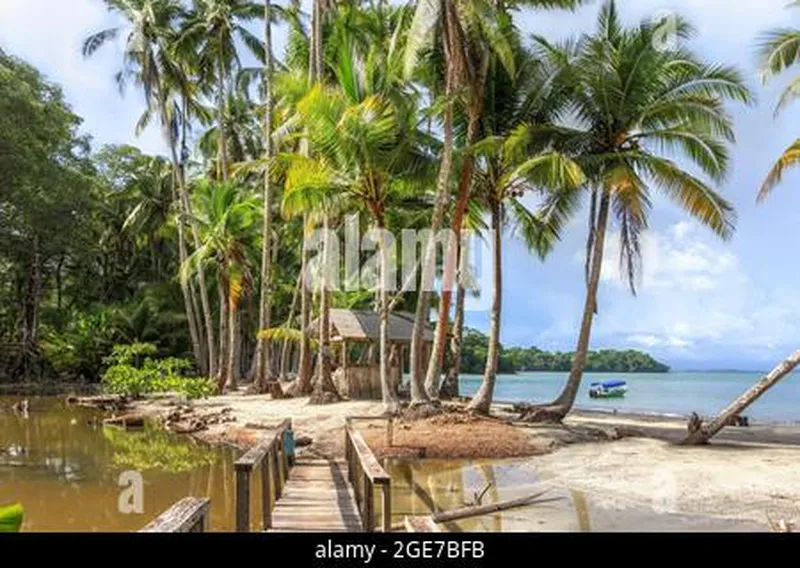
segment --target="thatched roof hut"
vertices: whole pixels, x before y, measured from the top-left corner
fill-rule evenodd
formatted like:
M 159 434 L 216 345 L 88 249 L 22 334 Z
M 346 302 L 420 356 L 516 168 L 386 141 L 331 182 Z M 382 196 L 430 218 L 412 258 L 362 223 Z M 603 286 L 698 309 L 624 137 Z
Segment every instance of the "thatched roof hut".
M 380 318 L 378 312 L 367 310 L 330 309 L 331 342 L 379 342 Z M 388 339 L 390 343 L 401 344 L 410 344 L 412 335 L 414 315 L 406 312 L 394 312 L 389 315 L 389 322 Z M 433 333 L 428 325 L 423 332 L 423 341 L 430 344 L 433 340 Z M 319 323 L 316 319 L 311 325 L 310 333 L 317 337 L 319 330 Z

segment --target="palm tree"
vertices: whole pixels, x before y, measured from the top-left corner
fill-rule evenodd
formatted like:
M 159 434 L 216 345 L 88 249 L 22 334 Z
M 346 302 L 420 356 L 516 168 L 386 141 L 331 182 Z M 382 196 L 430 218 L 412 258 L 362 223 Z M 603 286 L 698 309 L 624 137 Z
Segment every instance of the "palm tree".
M 707 425 L 697 424 L 682 443 L 688 444 L 700 444 L 705 443 L 771 388 L 794 370 L 800 363 L 800 350 L 793 353 L 739 397 L 735 400 Z M 781 28 L 768 31 L 761 39 L 758 51 L 761 62 L 762 75 L 765 82 L 777 76 L 798 63 L 800 44 L 800 30 L 789 28 Z M 800 138 L 787 148 L 772 167 L 758 194 L 757 201 L 762 202 L 770 196 L 773 190 L 782 180 L 785 170 L 796 166 L 800 159 Z M 800 91 L 800 77 L 794 79 L 782 94 L 775 110 L 776 117 L 789 105 L 796 100 Z M 789 7 L 800 7 L 800 2 L 790 2 Z
M 198 72 L 201 82 L 215 85 L 217 108 L 218 143 L 217 178 L 227 180 L 229 172 L 229 154 L 226 109 L 231 80 L 236 69 L 241 67 L 235 41 L 239 40 L 261 61 L 265 61 L 265 48 L 258 38 L 247 29 L 243 24 L 263 17 L 263 7 L 257 3 L 244 0 L 194 0 L 192 12 L 188 16 L 179 44 L 181 52 L 185 54 L 196 54 Z
M 444 143 L 437 185 L 437 199 L 431 222 L 431 229 L 434 234 L 441 228 L 450 194 L 450 178 L 453 162 L 454 139 L 452 98 L 456 93 L 467 92 L 462 103 L 467 119 L 465 143 L 471 146 L 479 137 L 479 125 L 483 109 L 484 92 L 490 56 L 494 54 L 509 71 L 513 71 L 513 50 L 507 36 L 512 21 L 505 5 L 497 5 L 476 0 L 424 0 L 418 2 L 409 34 L 405 67 L 409 76 L 421 60 L 420 55 L 439 42 L 444 56 L 444 97 L 446 105 L 443 118 Z M 416 311 L 411 347 L 411 381 L 412 403 L 419 404 L 438 397 L 441 371 L 458 247 L 451 243 L 446 252 L 441 301 L 433 346 L 423 387 L 420 354 L 422 332 L 426 317 L 436 244 L 432 241 L 426 246 L 420 299 Z M 471 186 L 473 159 L 468 153 L 463 162 L 451 224 L 455 242 L 459 242 Z M 511 4 L 550 8 L 554 7 L 573 8 L 583 0 L 530 0 Z
M 541 63 L 515 41 L 515 62 L 513 75 L 494 63 L 490 68 L 491 91 L 486 98 L 484 128 L 489 136 L 476 144 L 471 151 L 475 159 L 474 197 L 480 200 L 490 214 L 493 258 L 493 296 L 486 361 L 482 385 L 468 406 L 471 411 L 488 415 L 492 401 L 499 357 L 502 296 L 502 235 L 505 227 L 509 227 L 543 260 L 559 237 L 560 225 L 555 217 L 541 218 L 530 211 L 521 198 L 527 193 L 557 193 L 562 190 L 574 190 L 584 183 L 583 172 L 577 163 L 553 150 L 553 141 L 542 133 L 551 128 L 564 102 L 558 90 L 550 91 L 547 87 L 557 75 L 551 67 Z
M 271 163 L 273 156 L 273 145 L 272 141 L 273 129 L 273 61 L 271 32 L 272 16 L 272 8 L 270 0 L 265 0 L 264 9 L 265 28 L 264 107 L 264 154 L 266 161 L 264 175 L 262 235 L 261 283 L 259 309 L 259 329 L 269 329 L 271 325 L 271 307 L 270 286 L 271 276 L 272 202 Z M 271 359 L 270 344 L 269 339 L 259 336 L 255 354 L 255 367 L 254 384 L 258 392 L 268 390 L 274 399 L 284 396 L 279 382 L 271 380 L 271 370 L 269 366 Z
M 126 41 L 122 69 L 114 76 L 122 92 L 130 79 L 142 88 L 145 96 L 146 109 L 137 126 L 138 133 L 145 127 L 154 112 L 158 115 L 165 138 L 169 146 L 183 213 L 191 218 L 183 173 L 182 162 L 178 159 L 177 144 L 178 123 L 182 120 L 185 128 L 187 118 L 173 98 L 175 86 L 187 84 L 172 50 L 176 37 L 174 28 L 185 15 L 181 4 L 176 0 L 105 0 L 109 9 L 120 14 L 131 24 Z M 213 375 L 215 368 L 214 331 L 204 274 L 200 272 L 198 276 L 205 328 L 206 349 L 202 347 L 200 324 L 189 325 L 195 328 L 192 339 L 195 353 L 207 355 L 208 361 L 202 356 L 198 360 L 199 367 Z M 83 46 L 83 56 L 91 56 L 103 45 L 119 36 L 122 28 L 114 27 L 96 33 L 87 38 Z M 190 322 L 196 321 L 192 300 L 192 291 L 188 282 L 182 282 L 182 288 L 187 318 Z M 179 246 L 183 260 L 187 257 L 182 227 L 179 223 Z M 198 243 L 196 226 L 192 225 L 196 247 Z M 182 107 L 188 109 L 188 103 Z
M 587 247 L 587 290 L 581 326 L 569 379 L 558 399 L 548 405 L 534 407 L 525 417 L 530 421 L 561 420 L 574 405 L 587 359 L 608 224 L 613 215 L 620 227 L 621 261 L 633 293 L 640 260 L 640 235 L 647 229 L 652 190 L 658 190 L 723 239 L 730 238 L 734 230 L 734 208 L 711 187 L 724 181 L 729 161 L 726 143 L 735 141 L 731 120 L 723 106 L 728 99 L 749 103 L 752 97 L 734 68 L 706 63 L 684 47 L 662 48 L 660 24 L 646 23 L 627 29 L 620 24 L 615 1 L 609 0 L 600 9 L 597 32 L 563 48 L 538 40 L 540 54 L 562 68 L 566 82 L 571 86 L 566 111 L 578 125 L 563 123 L 547 134 L 559 137 L 559 145 L 576 158 L 588 180 L 583 187 L 590 196 L 589 237 Z M 553 194 L 544 204 L 540 215 L 563 219 L 577 208 L 582 191 L 564 191 Z M 682 156 L 702 171 L 710 182 L 688 172 L 661 152 Z M 676 34 L 683 40 L 693 31 L 685 21 L 677 19 Z
M 240 317 L 239 310 L 242 300 L 250 296 L 253 290 L 253 274 L 251 258 L 256 247 L 258 201 L 232 182 L 212 182 L 202 178 L 197 184 L 194 194 L 196 220 L 200 229 L 201 247 L 192 254 L 182 269 L 182 277 L 187 278 L 190 272 L 203 270 L 205 264 L 211 264 L 217 273 L 222 315 L 227 318 L 227 322 L 221 320 L 220 336 L 225 336 L 222 350 L 225 364 L 220 370 L 218 378 L 218 388 L 235 388 L 240 370 L 239 343 L 240 331 Z
M 416 123 L 416 98 L 400 80 L 401 45 L 391 40 L 404 25 L 403 10 L 386 8 L 380 21 L 390 25 L 372 27 L 367 39 L 347 32 L 351 21 L 366 15 L 346 7 L 336 20 L 333 41 L 338 44 L 338 52 L 330 64 L 337 83 L 332 86 L 317 85 L 296 106 L 310 146 L 316 152 L 310 157 L 294 157 L 288 174 L 284 211 L 296 212 L 313 204 L 317 210 L 331 211 L 333 206 L 367 211 L 378 236 L 380 274 L 377 286 L 377 303 L 380 316 L 380 337 L 379 356 L 383 401 L 389 411 L 394 411 L 397 403 L 395 390 L 389 379 L 388 325 L 389 317 L 389 264 L 394 261 L 385 239 L 389 212 L 416 199 L 429 172 L 430 160 L 422 149 Z
M 797 64 L 800 59 L 800 30 L 792 28 L 780 28 L 767 31 L 761 39 L 758 51 L 763 79 L 766 82 L 778 76 Z M 800 139 L 797 139 L 785 150 L 771 169 L 758 194 L 758 201 L 761 202 L 770 196 L 773 189 L 780 184 L 786 170 L 795 166 L 800 162 Z M 776 107 L 775 112 L 776 117 L 800 96 L 800 77 L 796 77 L 783 92 Z M 788 7 L 800 7 L 800 0 L 789 3 Z

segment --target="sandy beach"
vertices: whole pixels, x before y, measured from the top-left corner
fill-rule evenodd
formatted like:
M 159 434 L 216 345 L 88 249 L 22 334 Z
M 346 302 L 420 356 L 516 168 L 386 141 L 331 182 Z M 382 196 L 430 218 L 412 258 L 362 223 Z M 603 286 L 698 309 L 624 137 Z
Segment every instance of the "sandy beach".
M 510 407 L 495 407 L 493 419 L 431 419 L 395 425 L 395 445 L 428 448 L 427 457 L 457 459 L 467 463 L 489 463 L 512 468 L 516 473 L 506 482 L 498 482 L 502 494 L 512 498 L 531 485 L 549 488 L 564 499 L 526 511 L 503 514 L 504 530 L 578 530 L 572 496 L 575 490 L 584 495 L 591 512 L 592 530 L 769 530 L 769 520 L 800 518 L 800 471 L 800 426 L 783 425 L 754 425 L 748 428 L 728 428 L 706 447 L 683 447 L 673 444 L 686 430 L 681 418 L 578 412 L 570 416 L 563 427 L 518 425 L 511 421 Z M 380 416 L 381 404 L 367 401 L 350 401 L 327 406 L 310 406 L 304 398 L 273 401 L 266 397 L 230 394 L 194 403 L 195 414 L 212 413 L 227 407 L 236 421 L 213 425 L 193 435 L 203 441 L 246 447 L 258 440 L 266 427 L 292 416 L 296 436 L 310 436 L 312 444 L 298 450 L 328 457 L 342 456 L 342 430 L 347 416 Z M 377 454 L 385 456 L 383 422 L 364 422 L 359 427 Z M 164 416 L 176 403 L 168 399 L 152 399 L 135 403 L 135 411 Z

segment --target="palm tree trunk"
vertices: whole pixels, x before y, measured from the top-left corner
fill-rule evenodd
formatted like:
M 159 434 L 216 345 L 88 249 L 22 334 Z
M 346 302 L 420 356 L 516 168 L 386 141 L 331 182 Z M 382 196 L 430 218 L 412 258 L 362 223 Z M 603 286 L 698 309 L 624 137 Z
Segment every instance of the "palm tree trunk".
M 327 404 L 341 400 L 332 381 L 331 370 L 330 337 L 330 293 L 328 281 L 329 259 L 329 233 L 328 216 L 324 214 L 323 221 L 323 237 L 322 258 L 319 282 L 320 286 L 319 348 L 318 357 L 318 378 L 310 402 L 312 404 Z
M 312 370 L 312 358 L 310 339 L 308 334 L 311 322 L 311 316 L 312 300 L 310 294 L 310 281 L 307 275 L 309 251 L 305 231 L 308 219 L 304 215 L 303 222 L 303 240 L 301 256 L 301 284 L 300 288 L 301 308 L 301 336 L 299 354 L 297 385 L 292 391 L 295 396 L 300 396 L 309 394 L 312 388 L 311 374 Z
M 214 327 L 204 269 L 200 265 L 197 272 L 198 281 L 200 288 L 200 298 L 203 314 L 203 320 L 205 328 L 205 339 L 207 347 L 205 353 L 208 363 L 206 369 L 208 376 L 214 377 L 217 371 Z M 201 246 L 197 223 L 193 216 L 191 204 L 187 193 L 183 167 L 179 165 L 178 184 L 179 197 L 183 213 L 189 218 L 195 250 L 198 250 Z M 175 144 L 171 143 L 172 160 L 176 164 L 178 159 Z M 199 324 L 198 326 L 198 336 L 202 335 Z
M 233 390 L 237 388 L 241 367 L 240 353 L 241 339 L 240 328 L 241 316 L 238 303 L 234 298 L 230 298 L 228 303 L 229 307 L 228 314 L 229 318 L 229 331 L 228 348 L 229 354 L 227 362 L 227 376 L 226 389 Z
M 391 284 L 389 280 L 389 253 L 386 238 L 385 221 L 382 210 L 377 217 L 377 226 L 380 237 L 380 259 L 379 308 L 380 323 L 379 332 L 379 358 L 382 401 L 386 411 L 393 414 L 397 411 L 398 403 L 396 388 L 391 379 L 389 350 L 389 322 L 388 291 Z
M 493 268 L 494 272 L 493 287 L 493 303 L 490 317 L 489 340 L 484 374 L 481 387 L 468 406 L 468 410 L 481 414 L 489 415 L 495 385 L 499 354 L 501 318 L 502 308 L 502 214 L 499 200 L 494 201 L 491 212 L 493 239 Z
M 421 268 L 422 274 L 410 347 L 411 397 L 411 404 L 415 405 L 429 403 L 430 399 L 424 387 L 422 373 L 422 360 L 423 332 L 427 324 L 428 306 L 434 271 L 436 244 L 435 235 L 441 228 L 445 211 L 450 197 L 450 188 L 449 183 L 452 166 L 453 142 L 453 110 L 450 101 L 453 89 L 453 72 L 448 70 L 446 82 L 445 96 L 448 101 L 444 114 L 443 128 L 444 134 L 442 157 L 437 180 L 437 194 L 431 221 L 431 228 L 432 237 L 426 247 Z M 440 318 L 447 316 L 440 314 Z
M 464 319 L 465 301 L 466 291 L 463 285 L 459 282 L 457 290 L 454 322 L 453 325 L 453 332 L 450 344 L 450 364 L 441 388 L 441 396 L 444 398 L 455 398 L 459 396 L 459 381 L 461 358 L 463 339 Z
M 569 377 L 566 385 L 557 399 L 549 405 L 541 406 L 536 406 L 526 412 L 522 419 L 531 422 L 560 422 L 571 410 L 578 392 L 587 360 L 593 319 L 597 304 L 597 293 L 601 274 L 606 233 L 609 218 L 610 198 L 610 192 L 604 188 L 600 202 L 595 237 L 591 253 L 591 263 L 583 316 L 575 353 Z
M 436 326 L 433 344 L 425 380 L 425 389 L 428 396 L 433 399 L 438 399 L 441 381 L 441 373 L 446 344 L 453 282 L 458 262 L 458 252 L 463 222 L 470 195 L 474 165 L 474 155 L 468 151 L 464 158 L 458 189 L 458 194 L 451 224 L 451 229 L 455 237 L 455 243 L 450 243 L 445 259 L 442 289 L 439 311 L 440 316 Z M 471 105 L 467 135 L 467 146 L 474 144 L 477 140 L 479 114 L 481 106 Z
M 282 380 L 285 379 L 289 362 L 289 357 L 292 345 L 290 341 L 284 339 L 280 357 L 279 375 Z M 292 301 L 287 319 L 284 327 L 287 329 L 291 328 L 292 322 L 294 318 L 296 307 L 302 284 L 302 274 L 299 274 L 294 292 Z
M 272 113 L 273 109 L 272 86 L 272 76 L 271 5 L 270 0 L 265 0 L 265 78 L 264 82 L 265 96 L 264 143 L 267 162 L 264 175 L 262 243 L 262 258 L 261 289 L 259 309 L 259 330 L 265 330 L 271 328 L 271 309 L 270 286 L 272 254 L 271 247 L 271 207 L 272 193 L 270 173 L 272 154 Z M 273 398 L 283 397 L 283 393 L 279 384 L 270 377 L 271 361 L 271 343 L 268 338 L 259 336 L 255 352 L 255 373 L 254 384 L 257 392 L 265 392 L 269 381 L 269 390 Z
M 201 333 L 192 301 L 190 285 L 190 281 L 181 278 L 180 283 L 193 351 L 200 374 L 205 375 L 208 371 L 208 362 L 204 355 L 201 338 Z M 173 199 L 179 203 L 181 213 L 186 214 L 183 210 L 183 201 L 179 198 L 177 188 L 181 174 L 180 169 L 180 164 L 177 159 L 177 152 L 173 143 L 171 149 L 173 169 L 172 182 Z M 180 266 L 184 265 L 188 257 L 183 224 L 183 217 L 177 221 L 178 246 Z
M 681 443 L 687 445 L 697 445 L 706 443 L 736 417 L 740 416 L 742 412 L 782 379 L 800 365 L 800 350 L 797 350 L 784 360 L 769 373 L 762 378 L 742 395 L 736 399 L 706 426 L 702 426 L 690 433 Z
M 220 309 L 219 338 L 219 359 L 217 363 L 218 374 L 217 381 L 221 393 L 227 383 L 229 347 L 228 349 L 229 332 L 228 328 L 229 318 L 228 287 L 226 280 L 221 274 L 218 283 L 218 289 Z
M 225 67 L 221 56 L 218 61 L 218 106 L 217 110 L 218 130 L 218 178 L 224 181 L 228 180 L 228 155 L 227 140 L 225 118 L 226 97 L 227 97 L 225 84 L 227 78 L 225 72 Z M 223 41 L 220 38 L 220 46 Z

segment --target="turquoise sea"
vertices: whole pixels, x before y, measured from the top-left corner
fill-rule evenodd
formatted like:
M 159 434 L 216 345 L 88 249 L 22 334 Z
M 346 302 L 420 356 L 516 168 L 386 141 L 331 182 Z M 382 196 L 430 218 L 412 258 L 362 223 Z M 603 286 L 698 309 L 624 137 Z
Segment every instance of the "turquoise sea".
M 694 411 L 701 415 L 714 415 L 761 377 L 761 373 L 747 372 L 672 372 L 668 373 L 585 373 L 576 404 L 578 408 L 596 410 L 685 416 Z M 569 373 L 520 373 L 516 375 L 498 375 L 494 399 L 498 402 L 549 402 L 559 393 Z M 800 374 L 792 374 L 765 394 L 744 413 L 749 417 L 760 422 L 800 422 Z M 628 382 L 628 391 L 624 399 L 591 399 L 588 395 L 589 384 L 595 380 L 622 379 Z M 481 382 L 480 375 L 462 375 L 460 383 L 461 395 L 470 396 L 476 392 Z

